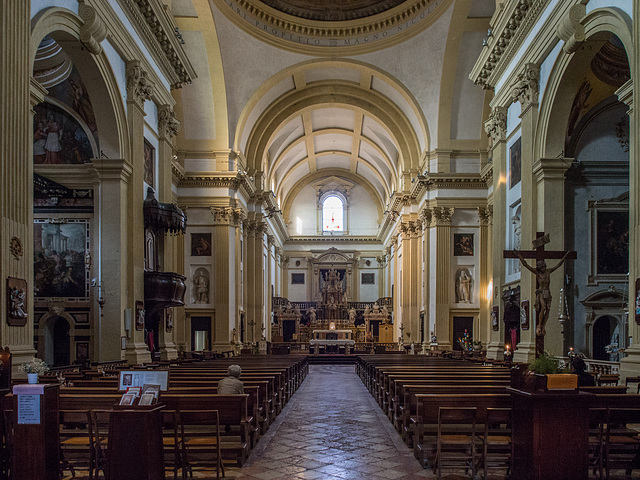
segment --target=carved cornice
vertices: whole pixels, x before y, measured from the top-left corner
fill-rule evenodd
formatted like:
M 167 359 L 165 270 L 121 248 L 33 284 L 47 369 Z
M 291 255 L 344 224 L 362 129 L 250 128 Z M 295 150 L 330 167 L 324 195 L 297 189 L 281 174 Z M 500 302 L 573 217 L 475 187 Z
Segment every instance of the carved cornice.
M 180 127 L 180 122 L 177 118 L 171 105 L 161 105 L 158 110 L 158 128 L 160 137 L 165 138 L 172 142 L 173 138 L 178 134 Z
M 497 143 L 506 139 L 507 123 L 507 107 L 494 107 L 491 112 L 488 119 L 484 123 L 484 129 L 486 133 L 490 138 L 492 147 Z
M 154 88 L 154 82 L 148 77 L 148 73 L 142 69 L 140 60 L 133 60 L 127 63 L 126 72 L 127 83 L 126 87 L 127 91 L 127 99 L 137 103 L 142 109 L 145 100 L 151 100 L 151 96 Z
M 324 236 L 300 237 L 291 237 L 286 240 L 285 244 L 296 243 L 317 243 L 330 245 L 336 243 L 351 243 L 356 244 L 356 243 L 379 244 L 381 243 L 377 237 L 357 237 L 351 236 L 347 237 L 333 235 L 325 237 Z
M 218 188 L 228 188 L 233 190 L 237 190 L 241 184 L 241 180 L 234 176 L 190 176 L 185 175 L 179 183 L 179 187 L 188 187 L 205 188 L 209 187 Z
M 447 226 L 451 224 L 452 217 L 454 213 L 455 209 L 452 207 L 440 207 L 438 206 L 433 208 L 433 215 L 435 219 L 435 224 L 438 226 Z
M 87 50 L 94 55 L 99 55 L 102 51 L 101 43 L 106 37 L 108 32 L 106 26 L 93 6 L 87 4 L 82 1 L 78 7 L 78 13 L 83 22 L 82 26 L 80 28 L 80 39 Z
M 160 0 L 119 0 L 120 5 L 129 13 L 133 25 L 140 37 L 151 52 L 169 81 L 171 88 L 179 88 L 191 82 L 197 76 L 182 46 L 182 41 L 177 28 L 164 5 Z
M 539 16 L 550 0 L 508 0 L 504 2 L 504 6 L 491 25 L 492 35 L 487 39 L 487 43 L 473 69 L 469 77 L 474 83 L 486 89 L 493 89 L 516 53 L 522 42 L 529 33 Z
M 477 208 L 480 225 L 491 225 L 493 218 L 493 206 L 489 205 L 487 206 L 483 206 Z
M 524 66 L 522 71 L 518 74 L 515 82 L 511 86 L 511 98 L 513 102 L 519 101 L 521 103 L 523 111 L 530 106 L 537 105 L 538 101 L 540 72 L 540 68 L 538 65 L 531 63 L 524 64 Z
M 576 51 L 585 39 L 585 29 L 581 22 L 586 14 L 586 5 L 582 4 L 576 4 L 571 7 L 556 27 L 556 33 L 564 43 L 563 50 L 566 54 L 570 54 Z

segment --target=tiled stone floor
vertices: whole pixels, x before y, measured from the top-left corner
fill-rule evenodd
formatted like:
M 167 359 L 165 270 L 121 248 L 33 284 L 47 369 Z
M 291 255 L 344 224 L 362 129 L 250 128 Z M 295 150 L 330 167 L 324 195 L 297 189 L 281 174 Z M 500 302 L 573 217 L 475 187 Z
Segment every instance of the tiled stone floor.
M 354 366 L 333 365 L 329 366 L 312 365 L 307 378 L 264 437 L 260 440 L 243 468 L 229 468 L 226 474 L 244 480 L 266 480 L 283 479 L 362 480 L 428 478 L 428 473 L 420 465 L 398 435 L 355 373 Z

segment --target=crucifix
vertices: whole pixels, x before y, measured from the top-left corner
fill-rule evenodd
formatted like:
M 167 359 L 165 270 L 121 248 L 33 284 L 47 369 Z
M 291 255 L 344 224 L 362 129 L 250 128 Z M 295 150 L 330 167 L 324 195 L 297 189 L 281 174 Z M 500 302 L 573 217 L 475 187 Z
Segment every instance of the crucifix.
M 545 328 L 549 315 L 550 306 L 552 298 L 550 291 L 550 277 L 551 273 L 560 267 L 566 259 L 576 259 L 577 255 L 575 251 L 546 251 L 544 247 L 549 241 L 549 234 L 544 234 L 544 232 L 537 232 L 536 239 L 532 242 L 534 250 L 506 250 L 502 253 L 504 258 L 515 258 L 519 259 L 523 266 L 535 275 L 536 279 L 536 296 L 534 308 L 536 312 L 536 358 L 544 352 L 544 344 Z M 558 263 L 551 268 L 547 268 L 545 259 L 561 259 Z M 534 268 L 524 259 L 531 258 L 536 260 L 536 267 Z

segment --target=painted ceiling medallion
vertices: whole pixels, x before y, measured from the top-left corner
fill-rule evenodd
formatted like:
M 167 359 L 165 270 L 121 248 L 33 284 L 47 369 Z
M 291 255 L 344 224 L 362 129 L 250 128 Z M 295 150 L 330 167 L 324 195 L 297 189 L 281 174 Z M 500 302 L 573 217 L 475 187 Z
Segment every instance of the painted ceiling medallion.
M 421 32 L 438 18 L 453 0 L 329 0 L 322 2 L 311 0 L 213 0 L 227 17 L 248 33 L 272 45 L 292 51 L 317 55 L 352 55 L 370 52 L 394 45 Z

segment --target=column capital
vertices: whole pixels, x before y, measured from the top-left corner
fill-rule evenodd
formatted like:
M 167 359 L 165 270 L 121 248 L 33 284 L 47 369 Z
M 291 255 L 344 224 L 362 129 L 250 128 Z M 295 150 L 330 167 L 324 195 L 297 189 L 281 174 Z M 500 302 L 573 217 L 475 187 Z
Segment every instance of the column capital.
M 161 105 L 158 110 L 158 128 L 160 137 L 166 139 L 170 142 L 172 142 L 174 137 L 178 134 L 181 123 L 178 119 L 174 111 L 173 106 L 169 105 Z
M 437 226 L 446 226 L 451 224 L 451 220 L 454 213 L 455 209 L 454 207 L 434 207 L 433 211 L 434 219 L 435 217 L 435 222 Z
M 491 112 L 488 119 L 484 123 L 484 129 L 486 134 L 490 137 L 492 147 L 497 143 L 506 139 L 507 123 L 507 107 L 494 107 Z
M 421 221 L 421 227 L 424 229 L 430 227 L 433 220 L 433 213 L 432 209 L 424 207 L 419 213 L 419 217 Z
M 576 51 L 585 40 L 585 28 L 581 22 L 584 18 L 586 14 L 586 5 L 579 3 L 572 6 L 561 19 L 556 28 L 556 32 L 560 38 L 564 43 L 563 50 L 566 54 L 570 54 Z
M 493 220 L 493 208 L 492 204 L 487 206 L 483 206 L 477 208 L 480 224 L 481 225 L 490 225 Z
M 521 104 L 523 112 L 530 107 L 538 104 L 539 83 L 540 75 L 540 68 L 537 64 L 531 63 L 526 63 L 520 73 L 517 75 L 516 80 L 511 86 L 511 97 L 513 102 L 519 101 Z
M 142 69 L 140 60 L 133 60 L 127 63 L 126 70 L 127 86 L 126 84 L 127 96 L 127 100 L 136 103 L 140 108 L 144 108 L 144 101 L 151 100 L 151 96 L 155 85 L 153 81 L 148 76 L 148 72 Z

